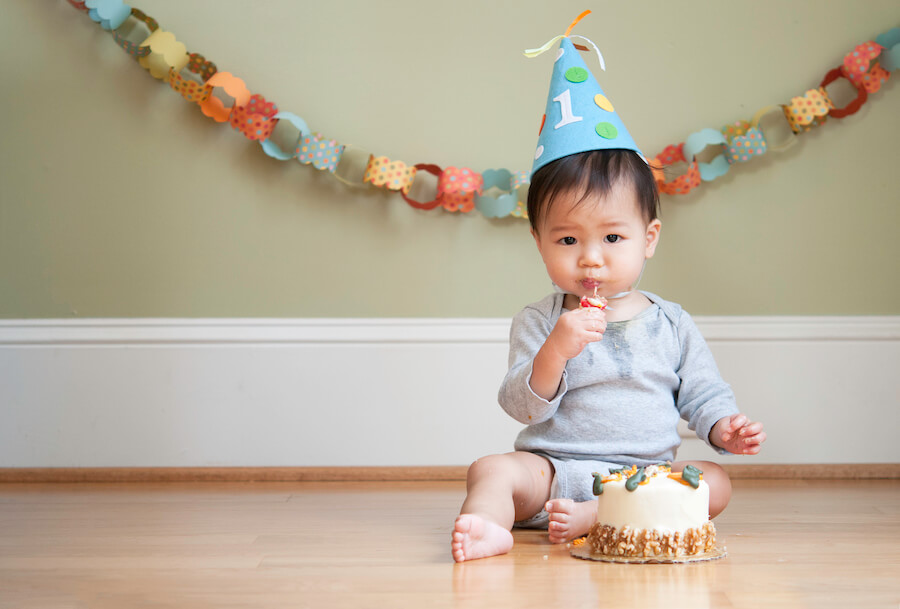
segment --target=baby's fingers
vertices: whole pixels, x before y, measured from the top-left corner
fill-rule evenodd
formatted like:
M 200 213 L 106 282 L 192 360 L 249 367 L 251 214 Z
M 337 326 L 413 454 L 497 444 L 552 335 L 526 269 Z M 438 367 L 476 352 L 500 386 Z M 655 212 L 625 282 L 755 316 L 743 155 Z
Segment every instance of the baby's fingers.
M 738 430 L 738 435 L 746 437 L 753 436 L 759 434 L 763 429 L 763 424 L 760 422 L 755 422 L 746 424 Z
M 762 443 L 766 440 L 766 433 L 761 431 L 760 433 L 743 439 L 743 445 L 742 450 L 743 454 L 756 454 L 760 452 Z

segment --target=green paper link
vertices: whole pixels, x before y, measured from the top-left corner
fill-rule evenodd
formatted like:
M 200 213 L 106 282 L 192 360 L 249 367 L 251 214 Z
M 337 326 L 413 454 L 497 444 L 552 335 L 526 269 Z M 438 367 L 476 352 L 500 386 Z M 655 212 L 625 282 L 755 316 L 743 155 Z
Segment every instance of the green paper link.
M 505 193 L 496 197 L 482 194 L 476 194 L 474 200 L 476 209 L 486 217 L 491 218 L 498 218 L 510 215 L 517 205 L 517 198 L 513 192 L 513 173 L 506 169 L 488 169 L 482 173 L 482 192 L 486 192 L 493 187 Z
M 684 144 L 683 153 L 688 162 L 692 162 L 697 155 L 708 146 L 717 145 L 724 147 L 727 143 L 725 136 L 718 130 L 710 128 L 705 128 L 688 136 Z M 728 172 L 730 166 L 724 154 L 716 156 L 711 163 L 698 163 L 700 173 L 702 181 L 711 181 Z
M 876 37 L 875 42 L 884 48 L 879 57 L 879 62 L 882 68 L 890 72 L 896 70 L 900 65 L 900 28 L 893 28 Z

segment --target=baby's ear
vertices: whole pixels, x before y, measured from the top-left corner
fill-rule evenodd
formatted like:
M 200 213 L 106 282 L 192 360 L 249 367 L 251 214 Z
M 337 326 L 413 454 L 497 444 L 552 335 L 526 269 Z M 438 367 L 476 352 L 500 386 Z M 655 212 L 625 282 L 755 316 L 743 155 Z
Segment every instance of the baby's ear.
M 661 222 L 659 219 L 655 219 L 648 224 L 646 234 L 646 241 L 645 258 L 652 258 L 655 253 L 655 250 L 659 241 L 661 229 Z

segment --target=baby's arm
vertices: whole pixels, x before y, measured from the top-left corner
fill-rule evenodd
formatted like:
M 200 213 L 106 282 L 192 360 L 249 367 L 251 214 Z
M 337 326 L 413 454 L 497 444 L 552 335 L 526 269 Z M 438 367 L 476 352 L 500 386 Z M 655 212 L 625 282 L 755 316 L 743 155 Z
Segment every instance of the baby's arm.
M 759 453 L 766 436 L 761 422 L 752 422 L 743 414 L 737 414 L 719 419 L 710 431 L 709 438 L 711 443 L 733 454 L 744 454 L 751 455 Z
M 535 394 L 547 400 L 552 399 L 557 393 L 566 364 L 569 360 L 579 355 L 588 343 L 601 341 L 607 325 L 605 312 L 599 308 L 590 307 L 567 311 L 560 316 L 555 326 L 534 358 L 530 385 Z

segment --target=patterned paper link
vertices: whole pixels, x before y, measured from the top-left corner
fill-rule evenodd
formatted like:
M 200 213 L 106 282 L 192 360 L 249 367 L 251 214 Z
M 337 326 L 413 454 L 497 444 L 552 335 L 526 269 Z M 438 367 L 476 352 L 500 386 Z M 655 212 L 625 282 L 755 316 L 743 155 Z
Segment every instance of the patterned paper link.
M 143 43 L 135 44 L 120 35 L 117 28 L 113 33 L 114 41 L 129 54 L 136 58 L 145 57 L 150 51 L 149 47 L 139 46 Z M 159 29 L 158 22 L 138 9 L 131 8 L 131 16 L 147 25 L 151 34 Z
M 876 62 L 867 73 L 862 76 L 862 85 L 868 93 L 874 93 L 879 91 L 882 85 L 888 81 L 890 77 L 890 72 L 882 68 L 880 64 Z
M 527 195 L 529 188 L 531 175 L 529 171 L 519 171 L 513 174 L 512 186 L 513 192 L 517 194 L 517 203 L 516 208 L 510 213 L 514 217 L 528 219 L 527 206 Z
M 226 108 L 221 100 L 215 96 L 210 94 L 207 100 L 199 105 L 204 115 L 220 123 L 228 122 L 233 109 L 237 106 L 243 106 L 249 101 L 251 94 L 241 79 L 234 76 L 228 72 L 217 72 L 205 83 L 213 88 L 220 87 L 234 99 L 234 105 Z
M 334 173 L 339 163 L 345 147 L 332 139 L 327 139 L 318 132 L 301 138 L 295 152 L 296 157 L 302 164 L 310 164 L 317 169 Z
M 706 128 L 692 134 L 687 137 L 682 149 L 683 154 L 685 158 L 694 161 L 701 151 L 710 146 L 718 146 L 722 148 L 723 153 L 718 155 L 709 163 L 697 163 L 702 181 L 711 181 L 727 173 L 730 168 L 729 164 L 724 153 L 727 141 L 724 135 L 718 130 L 710 128 Z
M 151 75 L 155 78 L 164 80 L 168 78 L 172 69 L 179 73 L 188 62 L 189 58 L 185 45 L 177 41 L 173 33 L 158 28 L 139 46 L 149 48 L 149 53 L 145 56 L 137 59 L 141 66 L 148 70 Z
M 443 201 L 442 205 L 447 211 L 468 213 L 475 208 L 475 195 L 482 193 L 483 177 L 469 168 L 457 168 L 451 166 L 444 170 L 439 177 L 438 186 L 438 192 Z
M 85 0 L 85 6 L 91 19 L 99 24 L 105 30 L 114 30 L 120 27 L 131 14 L 131 8 L 120 0 Z
M 892 28 L 876 37 L 875 42 L 883 47 L 883 51 L 879 58 L 880 66 L 889 72 L 892 72 L 900 67 L 900 28 Z
M 766 142 L 766 147 L 767 151 L 782 151 L 797 143 L 798 139 L 796 133 L 791 129 L 788 137 L 785 141 L 778 144 L 773 144 L 770 138 L 765 136 L 764 132 L 760 126 L 760 123 L 763 117 L 771 113 L 776 113 L 780 116 L 786 118 L 786 111 L 784 106 L 778 105 L 771 105 L 763 108 L 756 112 L 750 122 L 751 126 L 760 132 Z
M 807 91 L 802 97 L 793 97 L 789 105 L 784 106 L 784 114 L 791 126 L 793 132 L 798 134 L 825 123 L 829 112 L 834 106 L 823 86 Z
M 289 112 L 278 112 L 272 118 L 276 126 L 282 121 L 286 121 L 290 123 L 298 130 L 297 143 L 303 138 L 311 135 L 310 129 L 305 121 L 301 117 Z M 286 161 L 296 157 L 297 144 L 293 144 L 291 152 L 286 152 L 279 147 L 271 138 L 259 142 L 263 150 L 267 155 L 277 160 Z
M 404 193 L 408 193 L 417 171 L 416 167 L 408 167 L 403 161 L 391 161 L 388 157 L 371 155 L 362 181 L 379 187 Z
M 857 46 L 844 57 L 842 70 L 847 78 L 854 82 L 859 83 L 859 78 L 868 71 L 871 62 L 876 59 L 882 51 L 882 47 L 874 42 L 868 41 Z
M 868 94 L 865 88 L 850 81 L 853 86 L 857 89 L 858 97 L 843 108 L 835 108 L 832 103 L 829 115 L 834 118 L 840 119 L 850 115 L 856 113 L 867 100 Z M 840 68 L 835 68 L 827 73 L 820 84 L 820 90 L 825 91 L 825 87 L 840 78 L 846 78 Z
M 267 101 L 262 95 L 254 94 L 249 99 L 246 105 L 236 105 L 233 109 L 229 119 L 231 126 L 250 140 L 265 140 L 269 138 L 277 121 L 273 120 L 274 115 L 278 113 L 277 106 L 273 103 Z
M 505 169 L 489 169 L 482 172 L 483 186 L 483 191 L 488 192 L 491 188 L 495 188 L 503 193 L 496 197 L 480 194 L 475 196 L 475 208 L 486 217 L 496 218 L 508 216 L 515 210 L 518 202 L 516 193 L 513 192 L 513 174 Z
M 745 162 L 764 154 L 767 149 L 767 144 L 760 130 L 749 122 L 741 120 L 722 128 L 722 133 L 725 137 L 727 142 L 726 149 L 727 153 L 726 158 L 730 164 Z
M 402 198 L 411 206 L 417 209 L 426 210 L 431 210 L 443 204 L 441 193 L 436 193 L 435 199 L 427 203 L 423 203 L 410 199 L 406 192 L 400 191 Z M 429 173 L 434 176 L 439 178 L 443 171 L 439 166 L 431 164 L 420 164 L 413 165 L 417 172 L 422 171 Z
M 183 77 L 181 72 L 177 72 L 171 67 L 168 82 L 172 89 L 178 92 L 189 102 L 200 104 L 206 101 L 212 93 L 214 87 L 207 82 L 217 71 L 215 64 L 207 60 L 201 55 L 197 53 L 190 53 L 186 69 L 190 72 L 198 75 L 204 80 L 202 84 L 192 79 Z
M 844 76 L 856 86 L 864 86 L 868 93 L 876 93 L 889 76 L 889 73 L 881 68 L 876 61 L 884 49 L 881 45 L 873 41 L 869 41 L 859 45 L 852 51 L 845 56 L 841 70 Z
M 686 194 L 700 185 L 701 179 L 698 162 L 694 159 L 689 165 L 687 172 L 670 181 L 657 179 L 658 188 L 662 193 L 671 195 Z M 684 143 L 668 146 L 652 160 L 651 165 L 659 165 L 668 166 L 680 162 L 687 162 L 683 151 Z

